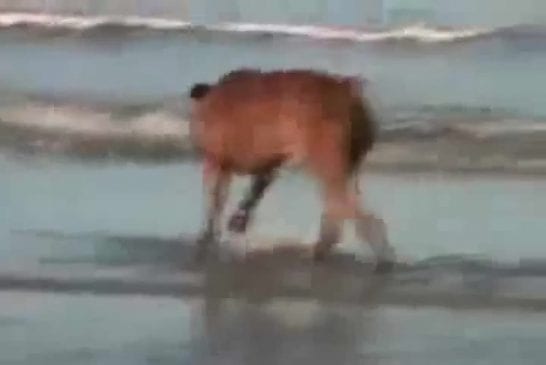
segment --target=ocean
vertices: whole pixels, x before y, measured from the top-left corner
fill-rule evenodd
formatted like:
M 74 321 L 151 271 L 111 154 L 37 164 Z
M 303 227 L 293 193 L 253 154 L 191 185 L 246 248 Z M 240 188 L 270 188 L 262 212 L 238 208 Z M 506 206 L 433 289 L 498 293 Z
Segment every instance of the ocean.
M 186 107 L 188 87 L 196 81 L 212 81 L 233 68 L 249 66 L 265 69 L 307 67 L 362 76 L 369 80 L 368 94 L 380 116 L 385 142 L 369 163 L 379 167 L 420 166 L 452 169 L 546 171 L 544 144 L 546 110 L 542 98 L 546 60 L 545 29 L 540 26 L 518 26 L 495 28 L 435 28 L 423 24 L 367 29 L 318 26 L 235 23 L 194 25 L 185 21 L 148 18 L 117 18 L 4 13 L 0 17 L 0 96 L 0 127 L 4 131 L 0 148 L 8 153 L 18 151 L 97 157 L 122 155 L 127 159 L 179 159 L 190 154 L 187 139 Z M 474 149 L 476 139 L 480 141 L 480 150 Z
M 414 2 L 411 9 L 396 2 L 321 2 L 317 0 L 259 6 L 251 1 L 236 3 L 114 1 L 0 1 L 0 298 L 0 348 L 0 363 L 36 364 L 245 363 L 291 361 L 395 364 L 400 363 L 540 363 L 545 325 L 538 312 L 546 309 L 546 249 L 544 245 L 546 206 L 546 105 L 543 101 L 546 72 L 546 11 L 540 3 L 527 0 L 508 11 L 503 1 Z M 362 169 L 363 203 L 385 218 L 402 266 L 387 283 L 361 272 L 361 266 L 333 266 L 331 283 L 308 265 L 276 276 L 256 266 L 229 266 L 219 280 L 213 267 L 200 272 L 188 263 L 193 240 L 202 223 L 203 207 L 199 159 L 188 140 L 187 92 L 192 83 L 212 81 L 235 67 L 282 68 L 311 68 L 362 76 L 369 81 L 366 91 L 379 118 L 381 138 Z M 284 239 L 308 247 L 318 232 L 320 201 L 309 177 L 288 170 L 265 197 L 249 237 L 260 248 Z M 369 254 L 348 229 L 337 258 L 343 262 Z M 224 317 L 209 313 L 218 298 L 211 293 L 226 285 Z M 245 178 L 235 183 L 228 213 L 245 188 Z M 260 278 L 261 283 L 248 283 L 241 277 Z M 266 270 L 282 270 L 272 263 Z M 281 276 L 287 283 L 275 284 Z

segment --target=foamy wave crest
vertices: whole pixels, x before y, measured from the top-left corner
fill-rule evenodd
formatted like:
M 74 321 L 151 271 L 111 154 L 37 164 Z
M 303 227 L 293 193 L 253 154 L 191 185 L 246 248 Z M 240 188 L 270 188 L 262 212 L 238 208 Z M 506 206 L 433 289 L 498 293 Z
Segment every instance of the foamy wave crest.
M 27 104 L 1 108 L 0 113 L 0 148 L 13 152 L 38 153 L 51 153 L 74 157 L 97 158 L 152 159 L 169 159 L 187 156 L 191 150 L 188 134 L 189 125 L 183 118 L 166 108 L 159 107 L 134 111 L 134 106 L 109 110 L 94 109 L 89 107 L 74 105 L 55 105 L 44 103 L 32 102 Z
M 483 29 L 445 30 L 430 28 L 422 24 L 415 25 L 398 29 L 379 31 L 364 31 L 356 29 L 349 29 L 301 25 L 255 24 L 225 24 L 227 25 L 212 26 L 209 28 L 227 31 L 280 34 L 306 36 L 319 39 L 348 40 L 359 42 L 386 41 L 391 40 L 412 40 L 426 42 L 446 42 L 463 39 L 467 39 L 489 34 L 493 30 Z
M 151 18 L 132 16 L 117 17 L 111 16 L 98 16 L 94 17 L 88 16 L 69 16 L 49 14 L 17 13 L 5 13 L 0 15 L 0 27 L 8 28 L 18 26 L 30 26 L 50 28 L 65 28 L 79 30 L 85 30 L 104 26 L 115 25 L 131 27 L 146 27 L 154 29 L 161 29 L 165 30 L 172 29 L 183 29 L 191 26 L 191 23 L 177 20 L 172 20 L 160 18 Z
M 104 16 L 94 17 L 52 15 L 46 14 L 12 13 L 0 14 L 0 27 L 8 28 L 25 26 L 29 27 L 51 29 L 62 29 L 83 31 L 111 27 L 131 29 L 138 28 L 145 28 L 151 30 L 169 31 L 198 30 L 245 34 L 297 36 L 328 40 L 345 40 L 359 42 L 376 42 L 398 40 L 410 40 L 431 43 L 448 42 L 474 38 L 495 33 L 496 29 L 444 29 L 434 28 L 421 24 L 396 29 L 366 30 L 355 28 L 346 28 L 305 25 L 239 23 L 224 23 L 208 25 L 199 25 L 184 21 L 172 19 L 152 18 L 131 16 L 121 17 Z
M 22 127 L 50 130 L 57 130 L 66 133 L 78 133 L 93 136 L 109 135 L 114 136 L 135 136 L 152 138 L 159 137 L 183 137 L 187 135 L 187 124 L 166 112 L 159 110 L 144 113 L 124 122 L 122 117 L 115 121 L 112 112 L 98 111 L 80 107 L 67 105 L 63 106 L 54 106 L 35 103 L 20 107 L 4 109 L 1 114 L 4 124 L 15 124 Z

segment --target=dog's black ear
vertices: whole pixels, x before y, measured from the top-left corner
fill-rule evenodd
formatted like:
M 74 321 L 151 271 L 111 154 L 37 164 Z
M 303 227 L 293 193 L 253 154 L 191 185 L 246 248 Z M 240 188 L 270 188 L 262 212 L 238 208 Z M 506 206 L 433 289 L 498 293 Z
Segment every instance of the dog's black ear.
M 210 91 L 211 87 L 211 85 L 206 83 L 197 83 L 193 85 L 192 86 L 190 92 L 190 97 L 193 99 L 200 99 L 204 97 Z

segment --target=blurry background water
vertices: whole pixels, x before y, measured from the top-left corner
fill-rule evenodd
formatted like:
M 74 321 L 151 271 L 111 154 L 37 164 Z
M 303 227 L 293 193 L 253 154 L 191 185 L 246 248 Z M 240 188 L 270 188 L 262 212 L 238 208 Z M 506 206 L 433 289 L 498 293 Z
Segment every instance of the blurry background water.
M 0 9 L 7 11 L 39 12 L 90 15 L 133 15 L 183 19 L 195 22 L 213 23 L 220 21 L 262 22 L 285 23 L 314 23 L 332 25 L 344 25 L 361 26 L 367 24 L 389 24 L 422 21 L 430 24 L 455 26 L 470 25 L 501 26 L 519 24 L 540 24 L 546 21 L 546 5 L 537 0 L 522 0 L 516 5 L 507 0 L 482 0 L 478 2 L 465 0 L 455 2 L 446 0 L 347 0 L 340 2 L 325 0 L 308 0 L 295 2 L 284 0 L 269 3 L 250 0 L 176 0 L 160 0 L 156 1 L 138 0 L 72 0 L 1 0 Z

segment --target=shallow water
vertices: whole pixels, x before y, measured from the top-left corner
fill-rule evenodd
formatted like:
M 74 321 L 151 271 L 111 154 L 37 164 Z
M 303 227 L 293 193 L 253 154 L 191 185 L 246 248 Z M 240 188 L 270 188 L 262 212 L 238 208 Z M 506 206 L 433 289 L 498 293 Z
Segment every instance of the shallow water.
M 347 306 L 339 307 L 301 302 L 276 301 L 259 305 L 241 303 L 235 300 L 227 300 L 213 312 L 207 311 L 206 302 L 199 300 L 184 301 L 133 296 L 119 298 L 36 294 L 21 292 L 5 292 L 0 294 L 0 310 L 2 314 L 0 340 L 5 350 L 0 354 L 0 361 L 5 363 L 44 364 L 147 364 L 151 363 L 174 364 L 276 364 L 281 363 L 328 364 L 334 361 L 346 364 L 366 363 L 379 364 L 420 364 L 434 362 L 449 364 L 539 364 L 542 358 L 545 326 L 542 315 L 507 311 L 485 313 L 480 311 L 454 311 L 439 309 L 411 309 L 391 307 L 365 308 Z
M 463 109 L 490 108 L 518 113 L 523 116 L 532 115 L 546 116 L 540 93 L 546 77 L 541 71 L 546 65 L 545 44 L 539 28 L 538 34 L 509 35 L 501 33 L 487 37 L 460 41 L 454 40 L 434 45 L 421 45 L 412 41 L 400 42 L 323 42 L 300 38 L 236 36 L 178 32 L 132 35 L 109 33 L 86 37 L 68 36 L 25 38 L 11 32 L 0 32 L 0 78 L 3 82 L 0 89 L 45 95 L 67 96 L 76 95 L 88 98 L 138 100 L 182 96 L 192 82 L 216 79 L 219 75 L 233 68 L 244 66 L 260 67 L 264 69 L 290 67 L 313 67 L 337 72 L 361 74 L 373 82 L 373 91 L 381 103 L 390 107 L 456 106 Z
M 362 185 L 366 203 L 388 221 L 392 242 L 410 266 L 397 268 L 390 278 L 373 277 L 366 264 L 336 255 L 320 269 L 303 260 L 294 262 L 292 256 L 250 265 L 214 264 L 208 269 L 195 268 L 191 263 L 193 239 L 200 226 L 202 210 L 199 164 L 191 163 L 162 165 L 113 164 L 84 164 L 44 158 L 0 159 L 3 180 L 0 192 L 0 338 L 2 363 L 41 364 L 181 364 L 328 363 L 421 364 L 430 360 L 444 363 L 537 364 L 542 359 L 546 325 L 541 312 L 546 306 L 546 254 L 544 246 L 545 180 L 513 176 L 422 174 L 363 174 Z M 297 246 L 312 242 L 316 234 L 319 204 L 312 182 L 301 175 L 286 174 L 274 185 L 259 208 L 252 236 L 255 249 L 287 241 Z M 338 252 L 358 252 L 362 249 L 349 233 Z M 228 213 L 244 189 L 244 180 L 236 182 Z M 502 261 L 516 266 L 503 267 Z
M 0 222 L 4 238 L 2 260 L 8 260 L 24 249 L 26 237 L 20 238 L 11 231 L 37 230 L 73 234 L 96 232 L 117 235 L 172 237 L 197 233 L 202 219 L 202 196 L 199 165 L 194 163 L 153 166 L 107 164 L 81 165 L 44 159 L 39 161 L 16 162 L 4 159 L 1 163 L 4 178 L 0 198 L 4 219 Z M 385 218 L 389 225 L 392 242 L 404 257 L 414 260 L 445 254 L 477 254 L 501 261 L 546 257 L 546 250 L 542 241 L 546 231 L 542 221 L 546 213 L 546 183 L 541 178 L 500 178 L 496 176 L 457 176 L 442 174 L 378 175 L 364 174 L 360 182 L 367 205 Z M 285 237 L 310 242 L 316 235 L 320 206 L 319 196 L 313 181 L 300 174 L 287 174 L 276 183 L 260 205 L 258 219 L 255 224 L 254 234 L 269 237 Z M 246 179 L 240 179 L 233 188 L 228 213 L 245 189 Z M 351 226 L 347 224 L 345 244 L 357 248 Z

